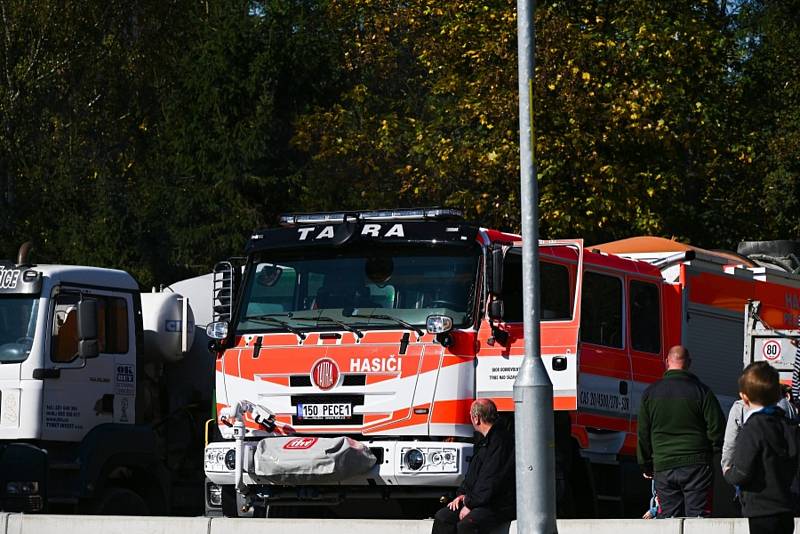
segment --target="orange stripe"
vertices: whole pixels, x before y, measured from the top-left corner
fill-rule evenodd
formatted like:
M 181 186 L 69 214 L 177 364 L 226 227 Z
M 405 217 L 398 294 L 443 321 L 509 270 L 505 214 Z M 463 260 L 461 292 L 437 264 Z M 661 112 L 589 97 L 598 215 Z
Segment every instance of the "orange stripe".
M 577 396 L 554 396 L 553 402 L 554 410 L 559 411 L 568 411 L 577 409 Z
M 434 403 L 430 421 L 432 423 L 457 424 L 470 424 L 469 411 L 472 403 L 472 399 L 458 399 L 456 400 L 436 401 Z
M 495 403 L 499 411 L 514 411 L 514 402 L 512 397 L 496 397 L 492 399 Z
M 577 396 L 553 396 L 553 409 L 557 411 L 569 411 L 577 409 Z M 495 403 L 499 411 L 514 411 L 514 402 L 513 397 L 509 396 L 510 397 L 493 397 L 492 399 Z
M 373 413 L 371 414 L 365 414 L 363 419 L 364 425 L 369 425 L 381 422 L 390 418 L 392 414 L 388 413 L 384 413 L 380 414 Z
M 364 428 L 363 434 L 376 433 L 389 430 L 422 424 L 426 424 L 428 420 L 430 404 L 424 404 L 422 405 L 414 406 L 412 410 L 404 409 L 396 411 L 392 414 L 392 420 L 388 422 L 379 424 Z M 426 413 L 420 414 L 414 413 L 416 409 L 426 409 Z

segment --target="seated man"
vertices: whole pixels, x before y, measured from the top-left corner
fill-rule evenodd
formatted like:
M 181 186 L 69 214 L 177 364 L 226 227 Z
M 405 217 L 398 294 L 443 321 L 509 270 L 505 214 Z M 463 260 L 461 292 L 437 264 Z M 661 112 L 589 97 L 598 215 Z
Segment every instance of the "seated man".
M 475 447 L 468 471 L 463 482 L 457 491 L 457 497 L 446 506 L 436 513 L 432 534 L 477 533 L 488 533 L 500 523 L 513 520 L 516 512 L 515 483 L 515 465 L 514 436 L 505 429 L 504 424 L 496 424 L 498 416 L 495 404 L 489 399 L 476 399 L 469 410 L 473 428 L 483 436 Z

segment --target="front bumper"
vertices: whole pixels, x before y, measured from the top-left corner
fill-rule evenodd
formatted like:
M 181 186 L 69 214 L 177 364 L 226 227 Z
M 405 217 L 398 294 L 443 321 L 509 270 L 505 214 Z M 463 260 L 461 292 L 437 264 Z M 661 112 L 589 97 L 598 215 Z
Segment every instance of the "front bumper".
M 457 487 L 465 477 L 472 454 L 472 443 L 418 441 L 387 441 L 364 441 L 379 461 L 370 470 L 363 474 L 343 480 L 314 483 L 314 485 L 356 486 L 441 487 Z M 206 449 L 204 468 L 208 479 L 218 485 L 233 485 L 235 481 L 235 472 L 230 457 L 235 448 L 235 441 L 209 443 Z M 248 441 L 244 443 L 243 474 L 243 482 L 249 486 L 270 484 L 266 478 L 257 476 L 254 467 L 254 451 L 259 441 Z M 409 461 L 409 456 L 412 456 L 415 461 Z M 409 451 L 419 451 L 419 455 Z M 226 455 L 229 461 L 225 462 Z M 422 457 L 422 462 L 417 461 Z
M 30 444 L 11 442 L 0 443 L 0 510 L 8 512 L 18 512 L 33 513 L 46 511 L 47 470 L 48 460 L 46 451 Z

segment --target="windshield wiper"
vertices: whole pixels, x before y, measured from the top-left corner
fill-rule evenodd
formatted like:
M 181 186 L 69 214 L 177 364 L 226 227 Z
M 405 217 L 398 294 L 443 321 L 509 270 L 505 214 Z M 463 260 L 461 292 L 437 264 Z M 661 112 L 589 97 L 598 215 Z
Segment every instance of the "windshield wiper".
M 425 332 L 418 327 L 408 322 L 398 318 L 389 315 L 379 314 L 351 314 L 345 316 L 347 317 L 371 319 L 387 320 L 392 321 L 406 328 L 414 331 L 417 333 L 418 337 L 422 337 Z
M 244 321 L 259 321 L 279 325 L 283 327 L 288 331 L 298 336 L 301 340 L 305 339 L 307 334 L 301 330 L 292 326 L 286 321 L 274 317 L 273 315 L 277 315 L 290 317 L 290 314 L 266 314 L 262 315 L 250 316 L 243 318 Z
M 315 318 L 303 319 L 302 320 L 314 320 L 333 323 L 341 327 L 346 330 L 356 334 L 359 339 L 364 336 L 363 332 L 353 326 L 346 323 L 337 319 L 325 316 L 320 316 Z M 302 319 L 298 318 L 297 317 L 297 321 Z
M 282 325 L 290 331 L 295 333 L 303 339 L 306 334 L 299 330 L 290 326 L 287 322 L 276 318 L 277 317 L 285 317 L 299 321 L 306 321 L 329 322 L 337 325 L 348 331 L 356 334 L 358 338 L 363 337 L 363 332 L 353 326 L 334 318 L 325 316 L 311 317 L 298 317 L 292 312 L 280 312 L 282 313 L 265 314 L 256 316 L 246 317 L 245 320 L 258 320 Z

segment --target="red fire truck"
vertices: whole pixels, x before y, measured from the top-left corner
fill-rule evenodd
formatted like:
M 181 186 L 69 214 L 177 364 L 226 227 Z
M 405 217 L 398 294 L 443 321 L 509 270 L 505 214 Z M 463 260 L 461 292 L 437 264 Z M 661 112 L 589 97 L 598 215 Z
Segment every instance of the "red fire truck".
M 281 505 L 338 504 L 370 498 L 435 505 L 461 482 L 471 457 L 473 434 L 467 410 L 475 397 L 491 397 L 506 415 L 513 410 L 512 386 L 524 352 L 521 237 L 467 223 L 452 209 L 420 209 L 345 213 L 316 213 L 284 216 L 281 227 L 255 232 L 248 243 L 244 266 L 224 261 L 214 272 L 215 322 L 209 325 L 209 336 L 217 339 L 216 392 L 218 438 L 206 446 L 207 508 L 228 515 L 265 515 Z M 743 364 L 744 308 L 750 298 L 761 302 L 760 314 L 776 327 L 800 315 L 800 278 L 762 267 L 736 254 L 707 251 L 660 238 L 637 238 L 586 248 L 580 239 L 540 242 L 541 353 L 553 385 L 559 513 L 563 516 L 595 515 L 599 508 L 615 515 L 641 515 L 651 490 L 635 463 L 636 414 L 643 389 L 663 374 L 666 350 L 678 342 L 690 347 L 694 372 L 715 391 L 725 409 L 733 402 Z

